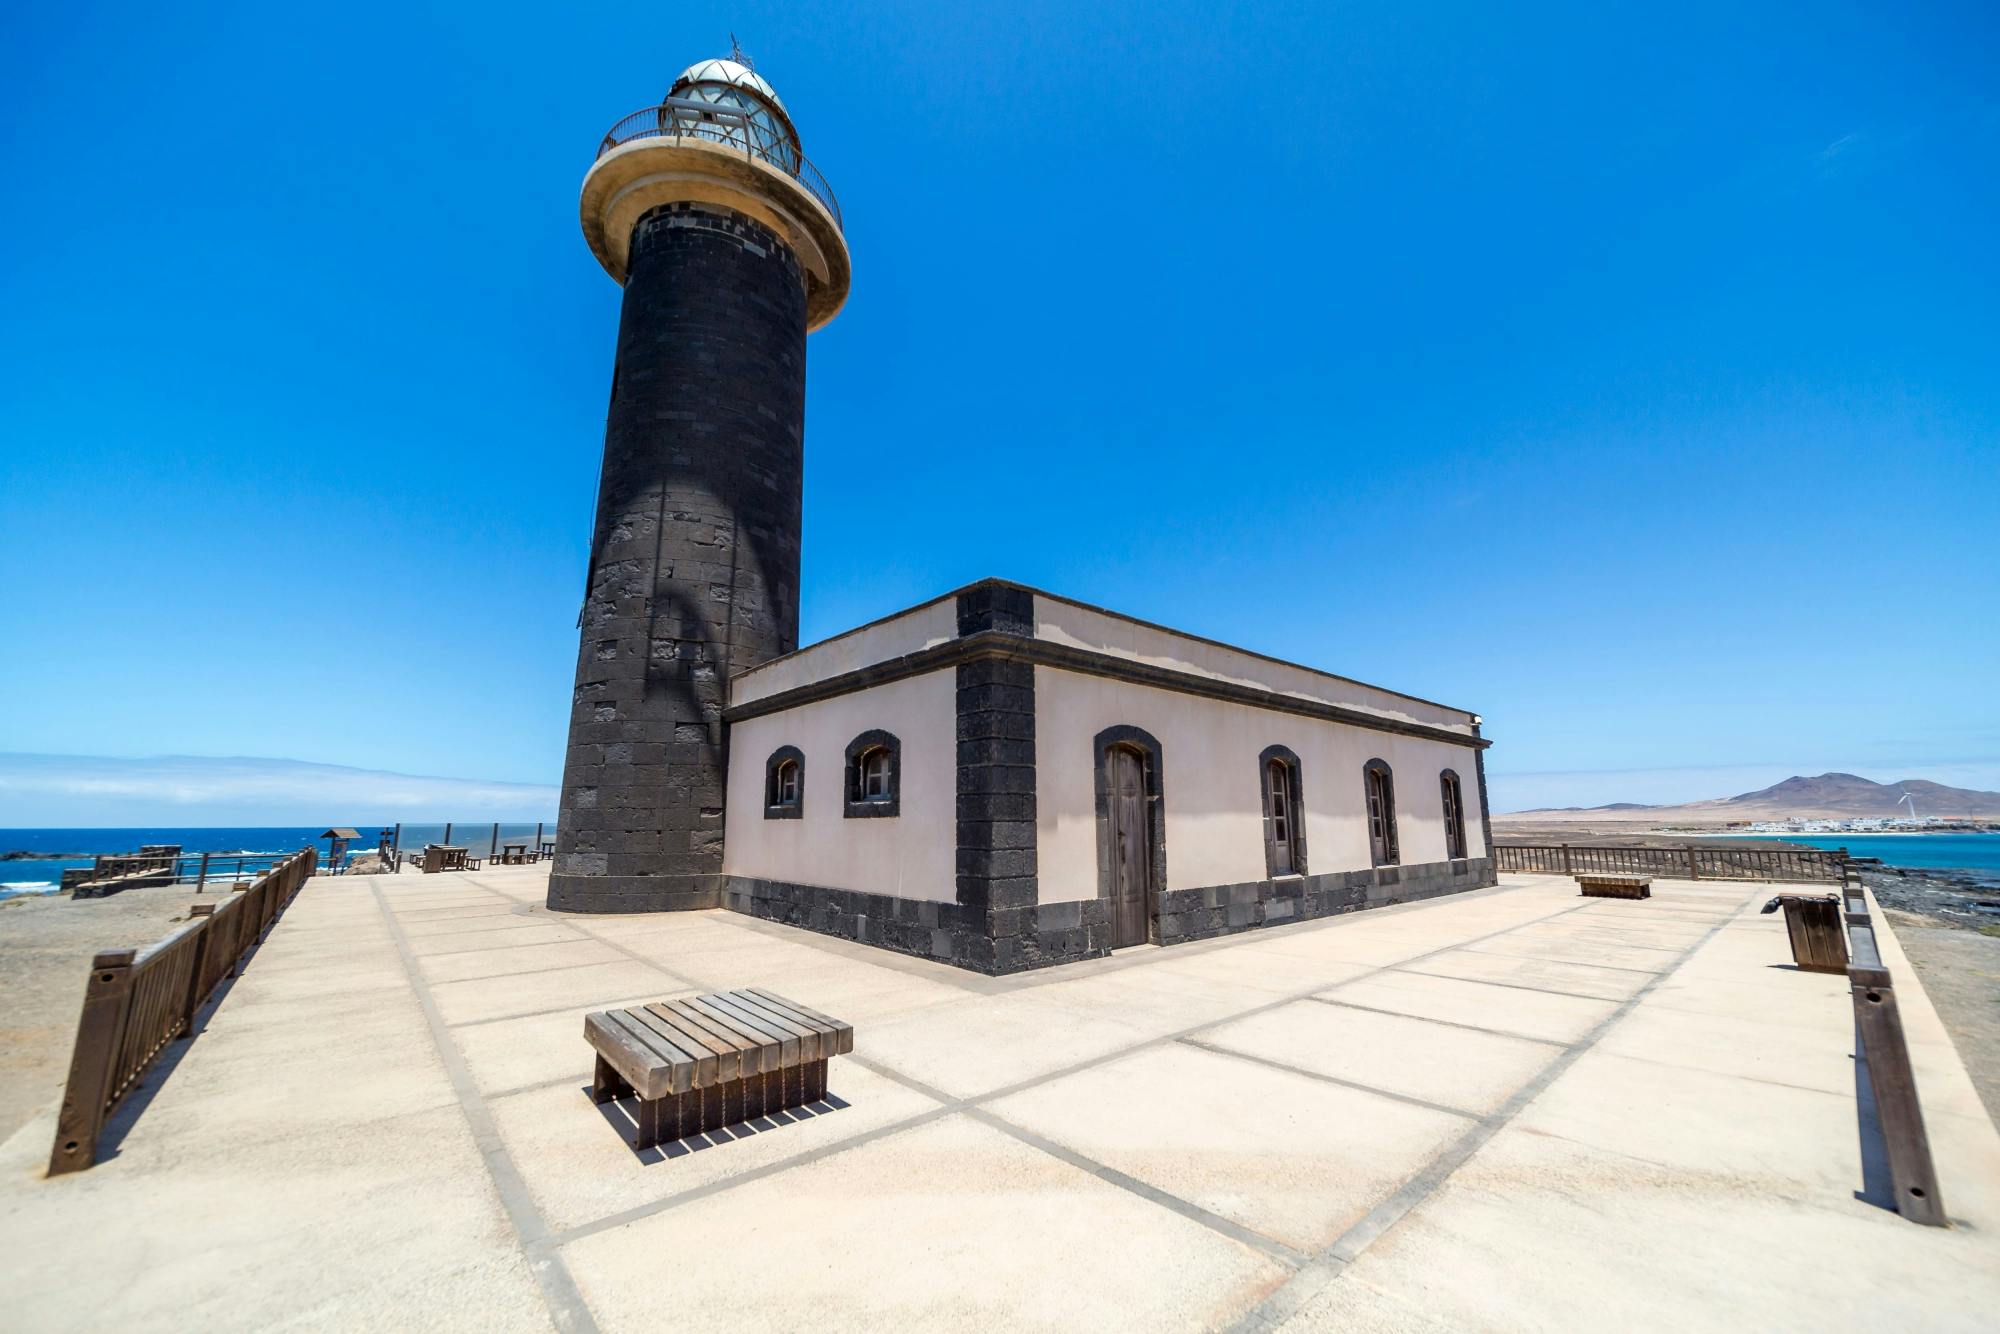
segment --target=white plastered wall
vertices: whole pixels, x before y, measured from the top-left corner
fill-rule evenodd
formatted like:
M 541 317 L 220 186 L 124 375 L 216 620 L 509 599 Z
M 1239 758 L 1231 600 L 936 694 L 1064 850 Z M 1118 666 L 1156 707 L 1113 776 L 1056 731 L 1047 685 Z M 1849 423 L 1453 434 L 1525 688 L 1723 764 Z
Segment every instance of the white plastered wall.
M 724 870 L 726 874 L 918 899 L 956 900 L 956 675 L 949 668 L 732 724 L 726 812 Z M 843 815 L 845 751 L 855 737 L 874 728 L 892 732 L 900 741 L 900 813 L 893 818 L 848 818 Z M 801 819 L 767 819 L 764 815 L 765 762 L 774 751 L 789 744 L 804 754 L 804 807 Z
M 1136 621 L 1040 593 L 1035 597 L 1036 637 L 1049 642 L 1109 654 L 1143 664 L 1376 714 L 1388 718 L 1471 735 L 1472 719 L 1465 711 L 1429 702 Z
M 735 676 L 731 684 L 731 703 L 744 704 L 932 647 L 958 636 L 956 598 L 948 596 L 812 645 Z
M 1299 756 L 1310 874 L 1367 869 L 1371 863 L 1363 813 L 1362 767 L 1372 758 L 1384 759 L 1393 770 L 1401 864 L 1446 861 L 1440 772 L 1452 768 L 1460 777 L 1469 852 L 1484 856 L 1475 752 L 1467 746 L 1410 737 L 1045 667 L 1036 667 L 1038 860 L 1039 901 L 1058 902 L 1097 897 L 1097 847 L 1094 738 L 1109 726 L 1131 725 L 1152 734 L 1162 749 L 1167 885 L 1169 891 L 1266 879 L 1258 756 L 1268 745 L 1286 745 Z

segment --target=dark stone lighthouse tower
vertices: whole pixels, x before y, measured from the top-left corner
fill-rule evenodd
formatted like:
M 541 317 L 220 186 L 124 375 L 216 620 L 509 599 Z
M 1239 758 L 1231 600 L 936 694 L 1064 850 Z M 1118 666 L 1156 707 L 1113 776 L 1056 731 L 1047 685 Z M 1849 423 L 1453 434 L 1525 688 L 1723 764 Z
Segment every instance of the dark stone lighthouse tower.
M 727 736 L 723 715 L 729 676 L 797 648 L 806 334 L 834 317 L 849 291 L 849 261 L 832 192 L 802 154 L 797 133 L 772 86 L 737 60 L 703 60 L 680 75 L 663 104 L 624 118 L 607 135 L 581 189 L 584 235 L 604 268 L 624 289 L 548 906 L 575 911 L 646 911 L 719 906 Z

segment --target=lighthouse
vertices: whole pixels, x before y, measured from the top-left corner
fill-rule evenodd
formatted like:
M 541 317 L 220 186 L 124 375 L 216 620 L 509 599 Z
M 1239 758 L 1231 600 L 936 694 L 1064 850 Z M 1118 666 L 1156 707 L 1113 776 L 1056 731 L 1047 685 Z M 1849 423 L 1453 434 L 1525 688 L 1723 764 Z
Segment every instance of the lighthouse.
M 837 314 L 849 291 L 849 256 L 833 191 L 803 154 L 797 129 L 775 89 L 740 57 L 699 61 L 675 79 L 662 103 L 625 116 L 606 133 L 582 185 L 580 212 L 585 239 L 605 272 L 623 287 L 548 903 L 552 909 L 595 912 L 649 911 L 720 906 L 729 732 L 723 717 L 730 677 L 798 648 L 806 337 Z

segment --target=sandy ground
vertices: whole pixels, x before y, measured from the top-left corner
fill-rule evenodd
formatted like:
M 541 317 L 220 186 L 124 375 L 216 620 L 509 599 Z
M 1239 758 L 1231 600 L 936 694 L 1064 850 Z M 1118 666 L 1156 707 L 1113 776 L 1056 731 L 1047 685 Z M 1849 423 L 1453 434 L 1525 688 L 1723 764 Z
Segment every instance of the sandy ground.
M 2000 937 L 1942 923 L 1924 915 L 1891 911 L 1889 915 L 1909 957 L 1954 1042 L 1991 1119 L 2000 1127 Z
M 0 1138 L 12 1133 L 41 1107 L 61 1097 L 91 957 L 99 950 L 141 947 L 166 934 L 175 923 L 187 920 L 189 907 L 199 900 L 191 885 L 131 889 L 107 898 L 76 901 L 65 895 L 29 896 L 0 901 L 0 992 L 8 1001 L 0 1020 Z

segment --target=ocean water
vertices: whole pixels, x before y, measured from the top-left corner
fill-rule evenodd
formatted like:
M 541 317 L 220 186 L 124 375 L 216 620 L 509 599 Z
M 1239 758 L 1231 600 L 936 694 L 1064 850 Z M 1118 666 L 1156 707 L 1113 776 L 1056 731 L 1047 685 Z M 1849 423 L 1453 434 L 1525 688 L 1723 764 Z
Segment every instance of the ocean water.
M 318 837 L 329 825 L 304 827 L 32 829 L 0 829 L 0 855 L 10 852 L 69 854 L 55 859 L 0 860 L 0 898 L 55 892 L 65 868 L 91 865 L 95 855 L 134 852 L 143 844 L 180 844 L 184 854 L 215 853 L 281 854 L 314 845 L 323 857 L 328 845 Z M 494 836 L 492 821 L 453 823 L 450 840 L 483 856 Z M 408 851 L 443 839 L 445 824 L 404 824 L 400 846 Z M 501 822 L 497 841 L 533 841 L 539 826 L 532 823 Z M 362 837 L 350 845 L 350 853 L 373 851 L 384 825 L 351 825 Z M 554 822 L 543 824 L 544 838 L 554 838 Z
M 1961 871 L 1991 883 L 2000 884 L 2000 833 L 1938 833 L 1930 834 L 1868 835 L 1758 835 L 1745 837 L 1775 839 L 1827 849 L 1846 848 L 1851 856 L 1877 858 L 1885 864 L 1907 868 Z

